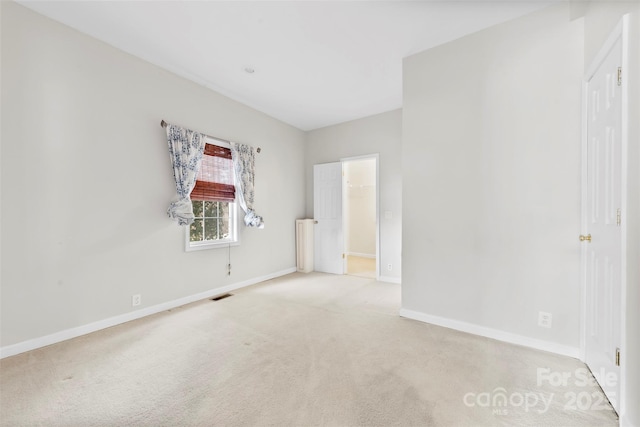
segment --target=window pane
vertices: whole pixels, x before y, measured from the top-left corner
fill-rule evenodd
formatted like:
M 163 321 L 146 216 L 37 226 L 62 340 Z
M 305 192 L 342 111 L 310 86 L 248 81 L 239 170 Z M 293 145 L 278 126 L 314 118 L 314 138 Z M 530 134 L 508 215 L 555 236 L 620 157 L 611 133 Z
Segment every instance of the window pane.
M 231 237 L 230 234 L 230 230 L 229 217 L 228 215 L 220 219 L 220 225 L 219 223 L 220 228 L 219 230 L 220 238 L 222 239 L 226 239 Z
M 203 239 L 203 221 L 198 219 L 196 219 L 190 226 L 190 240 L 191 242 L 195 242 L 202 241 Z
M 205 201 L 207 202 L 204 202 L 205 213 L 205 217 L 213 217 L 217 216 L 217 206 L 218 202 L 209 201 Z
M 208 218 L 204 220 L 205 222 L 205 240 L 217 240 L 218 238 L 218 219 L 214 218 L 210 219 Z
M 222 218 L 229 218 L 229 202 L 220 202 L 220 208 L 219 206 L 220 211 L 220 215 L 218 215 Z
M 202 208 L 203 202 L 201 201 L 192 201 L 192 203 L 194 215 L 197 219 L 197 217 L 202 217 Z

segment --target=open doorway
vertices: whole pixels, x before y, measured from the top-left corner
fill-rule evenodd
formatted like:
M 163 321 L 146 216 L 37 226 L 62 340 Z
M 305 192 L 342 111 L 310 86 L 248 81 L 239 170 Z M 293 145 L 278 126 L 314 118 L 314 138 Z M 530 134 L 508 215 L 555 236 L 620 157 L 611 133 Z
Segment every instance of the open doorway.
M 377 157 L 364 157 L 363 158 L 343 159 L 343 217 L 345 257 L 344 262 L 344 272 L 349 275 L 377 279 L 378 265 L 378 240 L 377 231 L 378 227 L 377 208 Z

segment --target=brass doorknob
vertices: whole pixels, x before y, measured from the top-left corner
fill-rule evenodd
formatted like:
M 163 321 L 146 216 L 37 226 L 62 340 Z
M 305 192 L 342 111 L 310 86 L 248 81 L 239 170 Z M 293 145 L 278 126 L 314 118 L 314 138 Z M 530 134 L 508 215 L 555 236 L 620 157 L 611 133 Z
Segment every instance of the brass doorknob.
M 592 238 L 590 234 L 586 235 L 580 235 L 579 238 L 580 241 L 586 241 L 591 242 Z

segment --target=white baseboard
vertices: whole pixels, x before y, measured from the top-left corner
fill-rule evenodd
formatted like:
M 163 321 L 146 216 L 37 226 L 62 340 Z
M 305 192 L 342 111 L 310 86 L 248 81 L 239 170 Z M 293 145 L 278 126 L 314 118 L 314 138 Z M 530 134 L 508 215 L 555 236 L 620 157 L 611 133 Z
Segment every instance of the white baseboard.
M 127 313 L 66 330 L 61 331 L 41 337 L 6 346 L 0 348 L 0 359 L 53 344 L 117 325 L 204 299 L 223 294 L 245 287 L 288 274 L 296 272 L 296 267 L 288 269 L 236 283 L 216 288 L 203 292 Z
M 347 252 L 346 255 L 349 256 L 354 256 L 358 257 L 375 259 L 377 255 L 373 254 L 369 254 L 352 252 Z
M 392 277 L 384 276 L 379 276 L 378 281 L 392 283 L 401 284 L 401 278 Z
M 452 329 L 494 339 L 505 342 L 519 345 L 558 354 L 575 358 L 579 358 L 580 352 L 578 347 L 567 346 L 543 340 L 536 339 L 474 324 L 450 319 L 405 309 L 401 309 L 399 314 L 403 317 Z

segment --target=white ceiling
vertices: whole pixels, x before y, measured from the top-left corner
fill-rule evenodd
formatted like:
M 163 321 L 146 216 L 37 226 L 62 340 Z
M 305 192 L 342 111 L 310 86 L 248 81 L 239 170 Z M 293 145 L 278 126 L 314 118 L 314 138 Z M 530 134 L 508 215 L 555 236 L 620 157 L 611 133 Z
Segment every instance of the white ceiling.
M 203 85 L 303 130 L 310 130 L 402 107 L 402 58 L 547 6 L 549 1 L 451 1 L 98 1 L 20 1 L 23 5 L 127 52 Z M 252 75 L 244 71 L 247 66 L 256 70 Z

